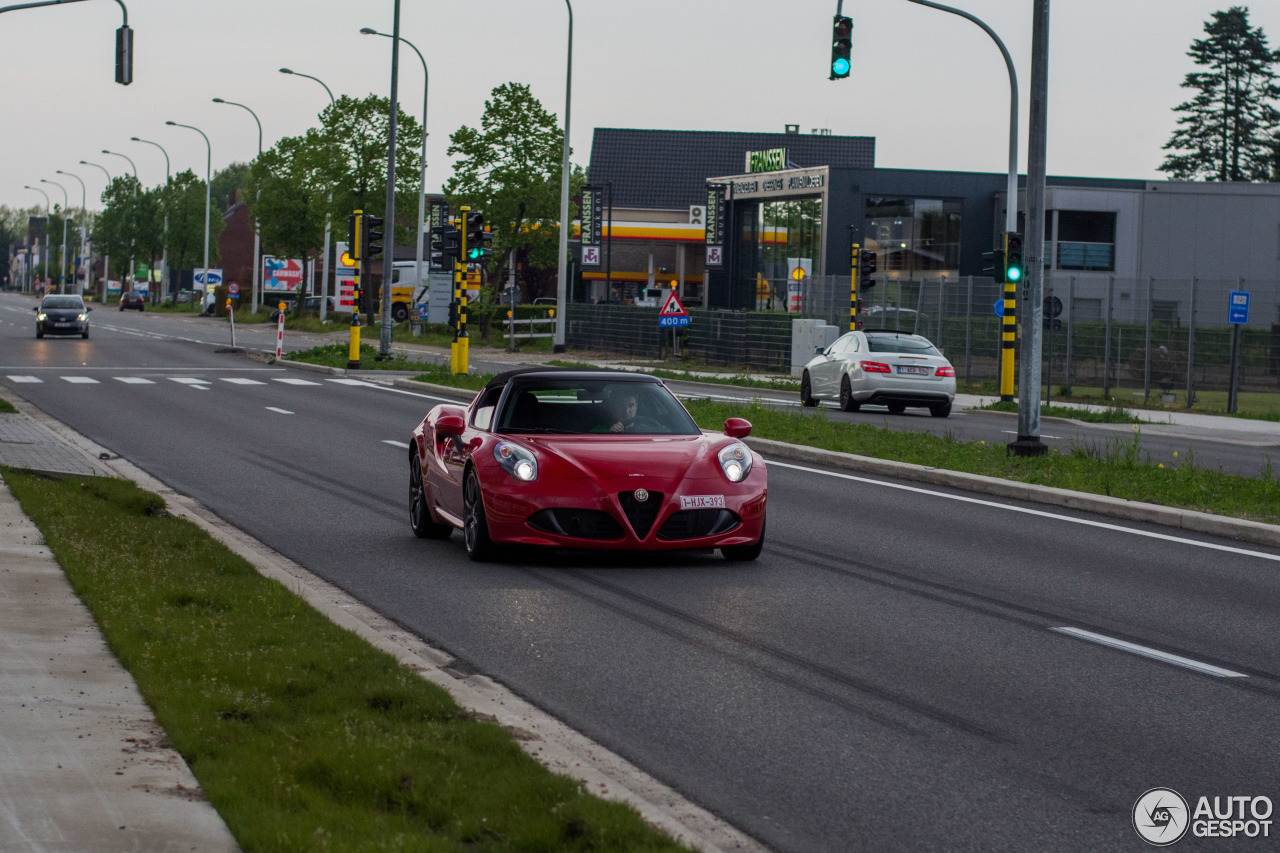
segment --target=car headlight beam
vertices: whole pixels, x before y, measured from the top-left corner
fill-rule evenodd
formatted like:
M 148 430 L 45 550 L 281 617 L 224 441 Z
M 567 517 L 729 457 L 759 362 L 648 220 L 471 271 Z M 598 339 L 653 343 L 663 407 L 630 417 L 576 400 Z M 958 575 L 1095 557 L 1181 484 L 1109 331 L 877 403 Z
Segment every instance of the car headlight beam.
M 38 321 L 43 322 L 47 319 L 47 315 L 42 312 L 37 315 Z
M 529 450 L 511 442 L 501 441 L 495 445 L 493 453 L 495 459 L 501 467 L 516 479 L 525 482 L 531 482 L 537 479 L 538 470 L 536 457 Z
M 750 450 L 740 442 L 736 442 L 722 448 L 717 455 L 723 473 L 730 482 L 737 483 L 742 481 L 750 472 L 752 465 L 752 456 Z

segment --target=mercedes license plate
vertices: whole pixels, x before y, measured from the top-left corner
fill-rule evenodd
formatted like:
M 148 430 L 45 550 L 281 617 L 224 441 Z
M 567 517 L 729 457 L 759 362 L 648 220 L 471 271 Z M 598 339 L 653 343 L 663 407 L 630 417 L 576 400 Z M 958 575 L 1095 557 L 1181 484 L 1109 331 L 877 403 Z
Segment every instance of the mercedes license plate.
M 705 495 L 703 496 L 681 496 L 680 509 L 725 508 L 725 499 L 723 495 Z
M 921 375 L 929 375 L 931 371 L 929 367 L 907 366 L 898 366 L 897 369 L 898 373 L 902 374 Z

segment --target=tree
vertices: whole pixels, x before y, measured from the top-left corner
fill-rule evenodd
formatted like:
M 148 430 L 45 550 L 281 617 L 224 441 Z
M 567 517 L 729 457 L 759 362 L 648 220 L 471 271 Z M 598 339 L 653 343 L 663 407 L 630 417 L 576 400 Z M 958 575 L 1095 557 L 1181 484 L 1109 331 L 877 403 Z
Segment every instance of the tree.
M 205 207 L 205 184 L 192 170 L 188 169 L 174 176 L 160 197 L 160 216 L 168 215 L 169 225 L 168 245 L 170 266 L 175 270 L 194 269 L 203 264 Z M 218 259 L 217 238 L 224 224 L 221 216 L 211 214 L 209 240 L 210 266 L 215 265 Z
M 1280 97 L 1274 67 L 1280 60 L 1280 52 L 1271 51 L 1261 29 L 1250 27 L 1246 7 L 1233 7 L 1224 12 L 1215 12 L 1205 26 L 1207 38 L 1194 41 L 1187 55 L 1208 71 L 1188 73 L 1182 87 L 1197 91 L 1194 97 L 1174 109 L 1181 114 L 1176 131 L 1163 149 L 1171 152 L 1158 168 L 1178 180 L 1202 179 L 1224 181 L 1266 181 L 1272 177 L 1280 136 L 1280 113 L 1270 102 Z
M 98 219 L 94 231 L 94 241 L 96 249 L 103 254 L 116 257 L 120 260 L 117 269 L 125 269 L 129 259 L 138 257 L 139 234 L 140 228 L 137 219 L 137 195 L 140 187 L 135 177 L 128 175 L 112 179 L 101 196 L 105 209 Z
M 258 225 L 265 253 L 279 255 L 286 258 L 301 257 L 305 268 L 308 256 L 321 248 L 326 212 L 326 183 L 319 170 L 325 156 L 309 148 L 306 137 L 289 137 L 282 140 L 255 161 L 249 177 L 248 193 L 253 199 L 253 213 Z
M 525 84 L 509 83 L 496 87 L 486 103 L 479 130 L 464 126 L 452 135 L 448 155 L 461 155 L 444 187 L 447 200 L 454 210 L 463 205 L 483 211 L 493 231 L 494 263 L 500 267 L 512 248 L 517 251 L 518 265 L 526 271 L 525 288 L 530 297 L 553 292 L 558 255 L 562 146 L 563 134 L 554 115 L 547 112 Z M 581 169 L 575 167 L 571 173 L 571 196 L 577 196 L 585 179 Z M 575 209 L 571 204 L 570 220 Z
M 252 164 L 240 163 L 233 163 L 214 173 L 211 182 L 211 203 L 214 209 L 224 213 L 231 205 L 231 196 L 234 191 L 239 194 L 238 201 L 246 201 L 242 191 L 246 188 Z

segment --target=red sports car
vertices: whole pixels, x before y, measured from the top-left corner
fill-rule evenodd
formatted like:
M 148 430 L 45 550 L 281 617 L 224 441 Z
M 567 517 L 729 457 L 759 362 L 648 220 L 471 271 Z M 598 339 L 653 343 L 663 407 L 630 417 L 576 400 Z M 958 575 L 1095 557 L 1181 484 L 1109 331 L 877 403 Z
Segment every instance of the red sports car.
M 755 560 L 764 543 L 767 476 L 764 460 L 739 440 L 750 433 L 751 423 L 737 417 L 726 420 L 724 434 L 703 432 L 663 382 L 651 376 L 600 370 L 557 370 L 538 368 L 512 371 L 495 376 L 469 406 L 439 404 L 414 429 L 410 452 L 410 522 L 417 537 L 443 539 L 461 528 L 471 560 L 490 560 L 501 546 L 522 545 L 628 551 L 653 551 L 718 548 L 729 561 Z

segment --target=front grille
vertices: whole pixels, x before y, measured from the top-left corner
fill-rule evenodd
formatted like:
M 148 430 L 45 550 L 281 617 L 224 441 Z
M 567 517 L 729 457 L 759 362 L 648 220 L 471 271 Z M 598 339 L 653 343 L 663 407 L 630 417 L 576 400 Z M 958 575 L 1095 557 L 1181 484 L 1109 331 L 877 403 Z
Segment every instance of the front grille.
M 562 536 L 602 541 L 621 539 L 624 534 L 622 527 L 609 513 L 599 510 L 566 508 L 540 510 L 528 519 L 528 524 L 537 530 Z
M 656 492 L 649 492 L 647 500 L 643 502 L 636 501 L 633 491 L 625 491 L 618 494 L 619 501 L 625 514 L 637 537 L 642 540 L 647 536 L 662 506 L 663 494 Z
M 726 532 L 741 524 L 741 519 L 734 513 L 726 509 L 705 508 L 677 511 L 670 516 L 658 532 L 658 538 L 665 540 L 685 540 L 706 537 Z

